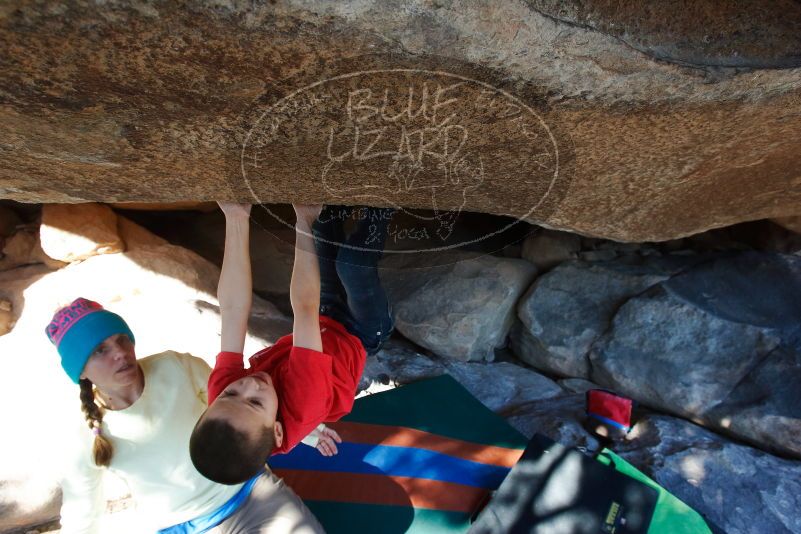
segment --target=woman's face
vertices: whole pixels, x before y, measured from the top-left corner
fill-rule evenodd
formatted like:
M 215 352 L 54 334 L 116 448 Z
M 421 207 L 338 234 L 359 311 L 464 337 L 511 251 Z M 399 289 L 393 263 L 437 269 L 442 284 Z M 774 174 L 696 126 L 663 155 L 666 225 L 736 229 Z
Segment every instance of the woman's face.
M 87 361 L 80 377 L 91 380 L 100 390 L 113 390 L 132 385 L 138 380 L 139 375 L 134 346 L 126 334 L 116 334 L 107 338 L 99 345 L 95 349 Z

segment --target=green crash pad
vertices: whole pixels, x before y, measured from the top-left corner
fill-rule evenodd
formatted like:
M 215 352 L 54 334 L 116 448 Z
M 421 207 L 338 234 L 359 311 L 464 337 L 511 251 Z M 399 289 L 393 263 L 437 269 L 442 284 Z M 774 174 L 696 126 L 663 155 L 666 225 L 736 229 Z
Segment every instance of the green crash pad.
M 358 399 L 351 413 L 338 422 L 330 424 L 343 438 L 338 454 L 332 457 L 324 457 L 310 447 L 298 446 L 288 454 L 271 457 L 268 464 L 304 501 L 329 533 L 467 532 L 471 517 L 500 484 L 525 449 L 527 439 L 474 397 L 452 377 L 444 375 Z
M 637 480 L 655 489 L 658 493 L 657 504 L 648 529 L 648 534 L 711 534 L 711 530 L 700 514 L 681 501 L 622 458 L 607 448 L 603 450 L 597 459 L 606 465 L 612 465 L 616 470 Z

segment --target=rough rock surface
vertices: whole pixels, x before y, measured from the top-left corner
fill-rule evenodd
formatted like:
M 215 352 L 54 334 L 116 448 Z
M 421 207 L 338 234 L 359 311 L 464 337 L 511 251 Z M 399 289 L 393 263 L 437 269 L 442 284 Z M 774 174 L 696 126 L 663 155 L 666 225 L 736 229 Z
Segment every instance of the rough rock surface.
M 594 264 L 581 261 L 565 262 L 537 279 L 519 301 L 517 308 L 519 321 L 512 330 L 511 341 L 516 354 L 523 360 L 539 369 L 564 376 L 589 378 L 588 352 L 593 342 L 605 331 L 618 307 L 631 297 L 662 281 L 694 260 L 669 259 L 648 260 L 641 265 L 626 265 L 618 263 L 604 263 Z
M 594 345 L 590 355 L 593 381 L 632 396 L 651 406 L 690 418 L 702 416 L 709 409 L 723 401 L 738 384 L 780 344 L 780 338 L 771 330 L 725 320 L 692 306 L 658 288 L 645 295 L 632 298 L 618 310 L 609 331 Z M 737 413 L 731 413 L 730 418 L 740 417 Z
M 497 257 L 485 255 L 476 257 L 469 253 L 453 253 L 448 255 L 452 263 L 431 268 L 415 269 L 413 257 L 411 263 L 403 257 L 400 262 L 391 260 L 383 262 L 381 276 L 392 305 L 396 329 L 410 340 L 445 357 L 463 361 L 474 360 L 494 360 L 494 349 L 504 346 L 514 319 L 516 303 L 535 275 L 536 269 L 524 260 Z
M 518 357 L 540 370 L 562 376 L 588 378 L 605 387 L 615 389 L 651 407 L 685 417 L 769 451 L 801 458 L 801 395 L 795 385 L 801 377 L 801 330 L 796 319 L 801 313 L 801 262 L 793 255 L 748 251 L 669 257 L 647 257 L 640 265 L 616 261 L 591 264 L 579 261 L 566 262 L 537 279 L 518 305 L 518 319 L 510 334 L 512 348 Z
M 137 224 L 122 216 L 117 216 L 117 230 L 127 250 L 146 247 L 159 247 L 165 245 L 169 245 L 168 241 L 156 235 L 151 233 Z
M 643 295 L 631 298 L 616 313 L 610 329 L 593 346 L 590 356 L 592 380 L 613 387 L 623 392 L 636 393 L 640 400 L 661 409 L 675 410 L 688 417 L 696 416 L 722 400 L 743 377 L 779 345 L 780 339 L 771 330 L 721 319 L 690 305 L 658 288 Z
M 721 402 L 704 413 L 702 418 L 706 426 L 747 441 L 767 450 L 801 459 L 801 390 L 798 386 L 801 381 L 801 351 L 800 347 L 783 344 L 773 351 L 741 380 Z
M 538 272 L 544 272 L 565 261 L 576 258 L 581 248 L 581 239 L 578 235 L 566 232 L 560 232 L 543 230 L 526 238 L 522 246 L 521 257 L 529 261 L 537 267 Z
M 0 299 L 0 336 L 7 334 L 14 327 L 14 322 L 12 312 L 12 305 L 10 301 L 4 299 Z
M 17 226 L 22 222 L 18 214 L 13 210 L 7 207 L 0 205 L 0 243 L 2 243 L 2 239 L 12 235 L 16 232 Z
M 585 396 L 581 394 L 563 394 L 548 399 L 519 406 L 504 413 L 509 423 L 519 431 L 528 437 L 532 436 L 536 433 L 543 434 L 551 439 L 571 446 L 586 447 L 591 450 L 596 450 L 599 442 L 583 428 L 582 423 L 585 411 Z
M 117 231 L 117 216 L 108 206 L 94 203 L 75 205 L 61 205 L 51 204 L 43 206 L 41 227 L 39 232 L 42 248 L 48 256 L 59 261 L 68 262 L 80 261 L 97 254 L 109 254 L 123 252 L 125 245 Z
M 166 202 L 154 203 L 144 203 L 130 202 L 112 203 L 111 207 L 115 209 L 142 211 L 194 211 L 207 212 L 219 210 L 216 202 L 205 202 L 183 201 L 184 202 L 164 203 Z
M 801 216 L 791 216 L 793 217 L 774 218 L 773 221 L 782 226 L 797 233 L 801 233 Z
M 201 1 L 187 6 L 170 3 L 78 2 L 59 6 L 18 0 L 4 5 L 0 22 L 0 45 L 5 52 L 0 74 L 1 198 L 40 202 L 119 201 L 159 202 L 202 201 L 224 198 L 266 202 L 313 201 L 388 204 L 440 210 L 467 210 L 516 216 L 551 227 L 627 241 L 665 240 L 746 220 L 799 215 L 801 76 L 798 57 L 801 8 L 797 2 L 669 2 L 650 7 L 605 1 L 451 2 L 418 3 L 407 0 L 334 3 L 306 0 L 261 4 Z
M 747 251 L 740 253 L 726 255 L 698 265 L 673 277 L 664 284 L 665 289 L 685 301 L 717 316 L 732 321 L 781 330 L 790 336 L 801 328 L 798 320 L 801 315 L 801 258 L 790 255 Z
M 759 2 L 684 1 L 663 3 L 644 9 L 635 4 L 624 5 L 608 0 L 590 2 L 550 0 L 529 0 L 529 5 L 549 16 L 568 23 L 605 32 L 645 54 L 666 62 L 703 66 L 764 68 L 769 67 L 797 67 L 801 65 L 797 52 L 801 41 L 797 32 L 797 21 L 792 17 L 786 17 L 777 9 L 765 9 L 766 5 Z M 771 8 L 794 8 L 791 2 L 775 2 Z
M 21 229 L 5 240 L 0 259 L 0 270 L 12 269 L 21 266 L 38 263 L 43 263 L 52 268 L 58 268 L 66 264 L 65 263 L 52 258 L 45 253 L 41 246 L 39 232 L 33 229 Z
M 563 390 L 552 380 L 531 370 L 509 362 L 459 362 L 435 356 L 428 356 L 421 354 L 408 341 L 391 339 L 375 356 L 368 359 L 359 388 L 369 393 L 448 373 L 486 406 L 492 410 L 502 414 L 514 410 L 520 406 L 534 403 L 564 394 Z
M 496 362 L 491 365 L 475 362 L 449 362 L 446 367 L 448 372 L 485 405 L 494 411 L 503 413 L 521 404 L 537 402 L 563 394 L 562 389 L 552 380 L 531 370 L 509 362 Z
M 640 422 L 633 432 L 633 439 L 621 455 L 725 532 L 729 534 L 771 533 L 789 534 L 801 531 L 801 516 L 797 513 L 801 506 L 801 462 L 779 458 L 755 449 L 729 441 L 691 423 L 667 416 L 649 416 Z

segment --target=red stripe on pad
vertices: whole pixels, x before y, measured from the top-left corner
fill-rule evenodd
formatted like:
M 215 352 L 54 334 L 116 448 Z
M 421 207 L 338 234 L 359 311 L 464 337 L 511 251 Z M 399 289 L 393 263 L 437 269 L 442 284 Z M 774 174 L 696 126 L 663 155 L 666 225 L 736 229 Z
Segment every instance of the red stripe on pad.
M 284 469 L 277 469 L 272 472 L 284 480 L 302 500 L 328 501 L 333 502 L 403 506 L 424 509 L 471 513 L 479 506 L 489 490 L 470 486 L 426 479 L 396 476 L 365 474 Z
M 522 455 L 523 450 L 468 442 L 438 435 L 406 427 L 338 421 L 327 425 L 337 431 L 345 442 L 379 445 L 420 448 L 479 463 L 512 468 Z

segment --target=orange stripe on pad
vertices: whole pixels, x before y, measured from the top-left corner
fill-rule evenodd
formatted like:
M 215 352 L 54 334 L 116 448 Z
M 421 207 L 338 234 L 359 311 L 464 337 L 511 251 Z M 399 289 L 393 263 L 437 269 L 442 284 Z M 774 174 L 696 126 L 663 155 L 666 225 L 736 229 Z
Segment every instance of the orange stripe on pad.
M 522 455 L 523 450 L 468 442 L 438 435 L 406 427 L 338 421 L 327 425 L 336 430 L 345 442 L 380 445 L 420 448 L 475 462 L 509 468 L 513 467 Z
M 285 469 L 277 469 L 273 472 L 285 481 L 301 499 L 350 503 L 403 506 L 425 509 L 471 513 L 477 508 L 487 494 L 489 490 L 453 483 L 425 479 L 377 474 L 363 474 Z

